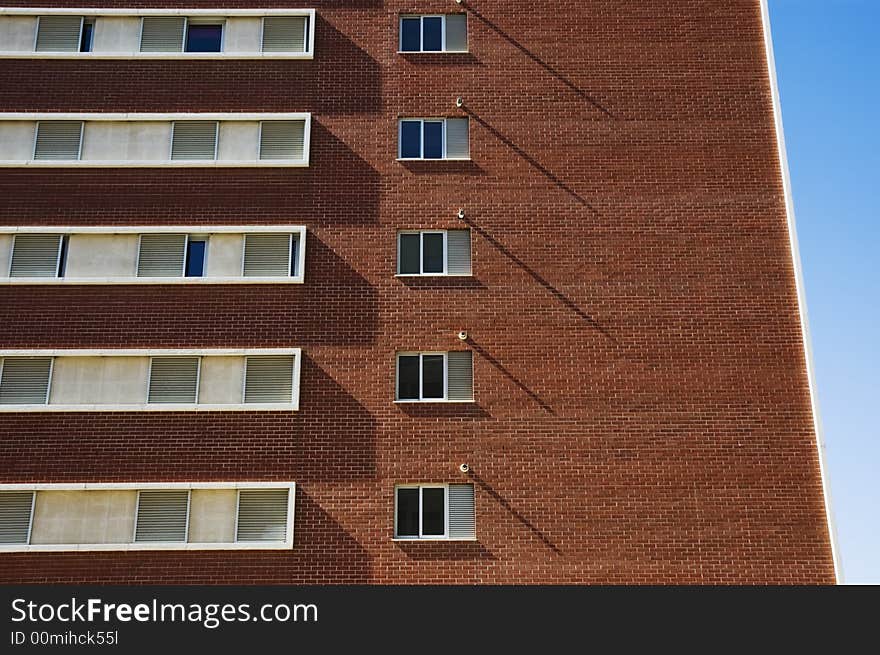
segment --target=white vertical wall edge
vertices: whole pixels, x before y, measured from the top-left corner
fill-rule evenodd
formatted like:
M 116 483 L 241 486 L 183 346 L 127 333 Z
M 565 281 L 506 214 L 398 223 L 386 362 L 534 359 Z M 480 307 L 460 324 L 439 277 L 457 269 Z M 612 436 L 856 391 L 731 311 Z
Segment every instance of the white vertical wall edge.
M 824 432 L 820 414 L 818 393 L 808 320 L 806 296 L 796 229 L 795 212 L 790 174 L 785 143 L 780 97 L 773 46 L 768 0 L 761 0 L 761 9 L 765 47 L 772 97 L 779 160 L 781 169 L 788 229 L 792 260 L 794 271 L 799 313 L 818 455 L 825 505 L 827 527 L 830 540 L 836 581 L 842 584 L 844 576 L 840 559 L 836 528 L 833 516 L 831 493 L 826 460 Z

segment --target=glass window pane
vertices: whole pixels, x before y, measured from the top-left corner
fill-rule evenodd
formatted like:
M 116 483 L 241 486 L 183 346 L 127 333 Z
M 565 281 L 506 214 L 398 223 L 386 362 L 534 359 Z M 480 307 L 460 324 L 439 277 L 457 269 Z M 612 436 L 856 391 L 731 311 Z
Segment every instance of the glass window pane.
M 422 534 L 426 536 L 441 536 L 445 534 L 445 490 L 441 488 L 422 488 L 422 515 L 423 519 L 422 524 Z
M 423 240 L 424 268 L 424 273 L 441 273 L 444 271 L 443 260 L 443 234 L 433 233 L 427 233 L 422 235 Z
M 398 272 L 402 274 L 420 274 L 420 234 L 400 234 L 400 241 L 399 268 Z
M 421 121 L 402 121 L 400 139 L 401 137 L 400 158 L 421 158 Z
M 197 241 L 189 240 L 187 246 L 187 252 L 185 270 L 186 277 L 202 277 L 204 274 L 205 253 L 206 241 Z
M 222 40 L 222 25 L 204 25 L 197 24 L 189 26 L 187 30 L 186 47 L 186 52 L 220 52 Z
M 401 22 L 401 51 L 420 51 L 420 18 L 403 18 Z
M 425 17 L 423 20 L 423 51 L 442 51 L 442 17 Z
M 92 49 L 92 37 L 94 28 L 94 24 L 90 22 L 83 22 L 81 35 L 80 48 L 80 52 L 90 52 Z
M 442 122 L 426 122 L 424 124 L 424 158 L 429 159 L 439 159 L 443 157 L 443 126 Z
M 414 489 L 406 488 L 397 490 L 397 521 L 396 532 L 397 536 L 419 536 L 419 489 Z
M 398 356 L 398 399 L 403 400 L 419 400 L 419 355 L 414 355 L 410 356 Z
M 444 397 L 444 355 L 425 355 L 422 359 L 423 380 L 422 387 L 422 397 L 435 399 Z

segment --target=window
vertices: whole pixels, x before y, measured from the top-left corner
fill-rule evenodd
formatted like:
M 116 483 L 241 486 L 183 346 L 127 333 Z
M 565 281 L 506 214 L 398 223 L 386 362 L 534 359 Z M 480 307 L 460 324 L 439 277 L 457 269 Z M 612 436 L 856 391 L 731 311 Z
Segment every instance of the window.
M 172 137 L 171 160 L 216 160 L 218 125 L 217 121 L 175 121 L 172 125 Z
M 235 542 L 250 542 L 283 541 L 287 539 L 289 504 L 289 489 L 261 489 L 259 490 L 241 490 L 238 494 L 238 503 Z
M 223 28 L 223 24 L 210 24 L 187 22 L 185 52 L 222 52 Z
M 40 234 L 28 235 L 20 234 L 13 237 L 12 255 L 10 265 L 9 276 L 13 278 L 51 278 L 62 277 L 65 269 L 67 250 L 67 235 Z
M 395 492 L 395 524 L 394 537 L 398 539 L 475 539 L 474 488 L 472 484 L 456 484 L 442 485 L 420 484 L 397 486 Z
M 431 402 L 444 401 L 465 402 L 473 400 L 473 375 L 471 351 L 455 351 L 446 353 L 402 353 L 397 355 L 397 382 L 396 397 L 397 401 L 418 401 Z
M 81 32 L 85 32 L 83 16 L 56 15 L 58 16 L 39 16 L 35 48 L 36 52 L 72 52 L 83 51 L 81 46 L 82 40 Z
M 34 149 L 34 160 L 80 160 L 83 126 L 83 121 L 38 121 Z
M 7 357 L 0 360 L 0 405 L 43 405 L 48 403 L 53 364 L 53 357 Z
M 402 16 L 400 20 L 400 35 L 399 48 L 401 52 L 466 52 L 468 47 L 467 42 L 467 19 L 466 14 L 452 14 L 448 15 Z
M 276 277 L 296 275 L 297 267 L 298 236 L 291 234 L 246 234 L 245 239 L 243 265 L 243 276 L 248 277 Z
M 199 375 L 201 358 L 197 357 L 152 357 L 150 364 L 148 403 L 170 403 L 191 404 L 198 402 Z
M 137 267 L 137 277 L 183 277 L 185 263 L 188 252 L 187 245 L 187 235 L 183 234 L 140 234 Z
M 303 158 L 305 149 L 305 126 L 303 121 L 263 121 L 260 126 L 260 147 L 259 156 L 260 160 L 299 160 Z
M 181 17 L 143 17 L 141 27 L 141 37 L 140 48 L 141 52 L 182 52 L 186 19 Z
M 398 275 L 471 275 L 471 239 L 469 230 L 402 232 L 398 234 Z
M 469 149 L 468 118 L 447 118 L 445 119 L 402 119 L 399 123 L 399 159 L 469 159 Z
M 190 492 L 186 490 L 159 490 L 155 491 L 142 491 L 138 492 L 136 516 L 134 542 L 182 543 L 187 541 L 190 500 Z
M 262 52 L 304 52 L 308 49 L 309 33 L 309 18 L 305 16 L 294 16 L 290 17 L 265 17 L 263 21 Z
M 252 356 L 246 358 L 245 367 L 245 378 L 244 403 L 291 403 L 293 391 L 294 356 Z
M 205 238 L 200 238 L 188 237 L 187 244 L 187 250 L 185 268 L 185 277 L 203 277 L 205 274 L 205 259 L 207 242 Z
M 92 52 L 95 23 L 93 19 L 83 21 L 79 51 L 82 52 Z
M 0 491 L 0 545 L 21 545 L 28 544 L 30 540 L 31 523 L 35 492 L 26 490 Z

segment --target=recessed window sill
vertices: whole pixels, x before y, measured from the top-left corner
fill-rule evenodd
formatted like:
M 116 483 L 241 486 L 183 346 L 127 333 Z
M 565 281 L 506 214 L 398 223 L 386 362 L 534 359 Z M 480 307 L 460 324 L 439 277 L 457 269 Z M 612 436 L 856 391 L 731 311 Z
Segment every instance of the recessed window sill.
M 449 157 L 445 158 L 404 158 L 398 157 L 395 161 L 402 162 L 439 162 L 450 161 L 454 162 L 471 161 L 471 157 L 461 158 L 453 158 Z
M 401 400 L 399 399 L 394 401 L 395 404 L 472 404 L 476 401 L 472 400 L 459 400 L 437 399 L 413 400 Z
M 459 51 L 440 50 L 434 51 L 427 51 L 423 50 L 417 51 L 409 51 L 397 50 L 397 54 L 412 55 L 422 54 L 431 55 L 446 55 L 465 54 L 469 54 L 469 50 Z
M 453 542 L 474 542 L 478 540 L 475 537 L 461 538 L 439 537 L 393 537 L 392 542 L 422 543 Z
M 75 412 L 196 412 L 243 411 L 255 412 L 270 411 L 298 411 L 298 406 L 290 403 L 275 403 L 185 404 L 172 403 L 162 404 L 128 404 L 8 404 L 0 405 L 0 413 Z
M 402 274 L 399 273 L 395 275 L 395 277 L 404 278 L 437 278 L 454 277 L 458 278 L 465 277 L 472 277 L 472 274 L 463 274 L 441 273 Z
M 292 542 L 264 542 L 208 543 L 145 542 L 141 543 L 117 544 L 6 544 L 0 545 L 0 552 L 76 552 L 99 551 L 134 551 L 157 550 L 273 550 L 292 549 Z
M 142 160 L 138 161 L 124 160 L 0 160 L 0 167 L 57 168 L 161 168 L 189 167 L 210 168 L 226 168 L 299 167 L 305 167 L 310 166 L 308 160 L 227 160 Z
M 114 52 L 40 52 L 18 51 L 0 51 L 0 59 L 70 59 L 129 60 L 212 60 L 223 59 L 246 60 L 277 59 L 310 60 L 314 58 L 313 53 L 295 52 L 266 53 L 262 52 Z
M 55 278 L 0 278 L 0 286 L 5 285 L 153 285 L 176 284 L 192 284 L 196 285 L 219 284 L 303 284 L 305 280 L 301 277 L 167 277 L 145 277 L 127 276 L 129 277 Z

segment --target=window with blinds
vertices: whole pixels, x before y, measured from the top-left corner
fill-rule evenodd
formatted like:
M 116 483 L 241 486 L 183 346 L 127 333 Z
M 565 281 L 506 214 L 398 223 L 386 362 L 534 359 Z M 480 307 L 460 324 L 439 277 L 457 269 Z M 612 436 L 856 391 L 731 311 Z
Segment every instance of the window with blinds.
M 434 402 L 440 401 L 467 402 L 473 401 L 473 357 L 471 351 L 455 351 L 444 353 L 398 353 L 397 360 L 396 401 L 411 401 Z
M 399 48 L 401 52 L 466 52 L 468 47 L 467 42 L 467 17 L 465 13 L 444 15 L 404 16 L 400 17 L 400 29 Z
M 81 36 L 84 20 L 82 16 L 73 16 L 60 15 L 56 16 L 39 16 L 38 21 L 35 49 L 38 52 L 78 52 L 81 48 Z
M 309 39 L 309 21 L 307 16 L 293 16 L 289 17 L 267 17 L 263 18 L 262 51 L 272 53 L 298 53 L 307 51 Z
M 199 374 L 201 357 L 196 357 L 151 357 L 148 398 L 148 403 L 196 403 L 198 399 Z
M 7 357 L 0 360 L 0 404 L 47 404 L 48 400 L 53 361 L 53 357 Z
M 447 353 L 447 399 L 451 401 L 473 401 L 473 357 L 471 351 L 457 351 Z
M 61 235 L 45 234 L 26 235 L 20 234 L 14 236 L 12 248 L 9 276 L 16 278 L 51 278 L 63 276 L 65 236 Z
M 0 545 L 8 545 L 17 544 L 24 545 L 29 543 L 35 492 L 31 491 L 0 491 Z
M 300 160 L 304 158 L 305 133 L 305 121 L 263 121 L 261 125 L 259 159 L 264 160 Z
M 293 395 L 294 356 L 250 356 L 246 358 L 245 374 L 244 403 L 293 403 Z
M 472 484 L 420 484 L 398 486 L 395 490 L 394 536 L 398 539 L 445 539 L 468 540 L 475 539 L 475 509 L 474 488 Z
M 135 533 L 134 542 L 160 542 L 171 543 L 187 541 L 187 534 L 190 492 L 186 490 L 140 491 L 138 495 Z
M 137 277 L 183 277 L 186 260 L 187 248 L 187 234 L 141 234 L 139 241 L 139 246 L 137 266 Z
M 141 52 L 183 52 L 184 40 L 186 28 L 186 17 L 143 17 L 142 22 L 140 48 Z
M 252 542 L 283 541 L 287 540 L 290 493 L 288 489 L 255 489 L 253 490 L 240 490 L 238 496 L 238 506 L 236 528 L 236 542 Z
M 244 244 L 243 273 L 244 277 L 278 277 L 295 275 L 296 271 L 295 253 L 298 243 L 297 237 L 288 233 L 281 234 L 246 234 Z
M 218 130 L 218 123 L 214 121 L 175 121 L 172 125 L 172 137 L 171 160 L 188 160 L 199 161 L 216 159 Z
M 398 234 L 398 275 L 471 275 L 471 238 L 469 230 L 402 232 Z
M 474 488 L 473 484 L 450 484 L 448 488 L 448 505 L 449 509 L 448 520 L 448 534 L 450 539 L 472 539 L 476 538 L 475 529 L 475 509 Z
M 469 140 L 469 118 L 446 118 L 444 119 L 401 119 L 399 123 L 399 141 L 398 158 L 403 159 L 427 160 L 446 159 L 470 159 Z
M 83 121 L 38 121 L 34 152 L 34 160 L 59 160 L 63 161 L 80 159 L 83 127 Z

